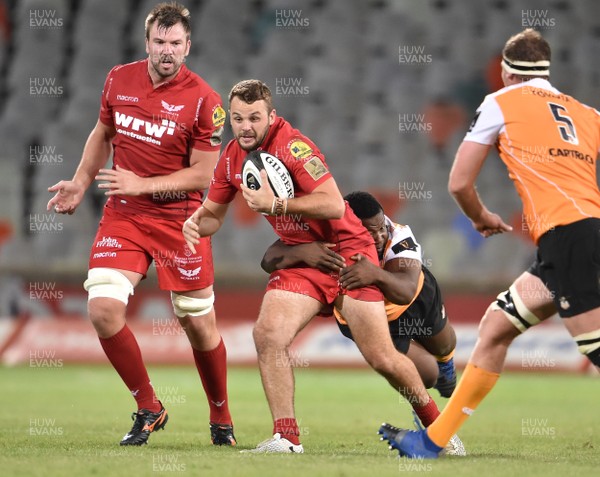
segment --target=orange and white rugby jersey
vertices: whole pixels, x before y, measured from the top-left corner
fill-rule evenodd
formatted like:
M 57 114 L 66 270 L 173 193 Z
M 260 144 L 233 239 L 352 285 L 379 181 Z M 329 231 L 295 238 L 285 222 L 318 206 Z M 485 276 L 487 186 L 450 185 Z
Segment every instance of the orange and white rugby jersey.
M 600 194 L 596 180 L 596 163 L 600 145 L 600 114 L 595 110 L 560 92 L 544 79 L 536 78 L 519 84 L 509 86 L 487 96 L 477 110 L 476 115 L 464 140 L 489 145 L 495 144 L 523 203 L 523 218 L 535 243 L 547 231 L 558 225 L 564 225 L 591 217 L 600 217 Z
M 405 258 L 417 260 L 422 265 L 422 250 L 420 245 L 413 234 L 411 228 L 407 225 L 402 225 L 394 223 L 385 215 L 385 223 L 388 228 L 389 234 L 388 239 L 380 265 L 383 269 L 386 263 L 397 258 Z M 409 303 L 404 305 L 399 305 L 386 300 L 384 301 L 388 321 L 392 321 L 396 319 L 413 303 L 420 293 L 423 287 L 424 279 L 424 274 L 421 269 L 419 277 L 417 288 L 413 297 Z M 337 308 L 334 308 L 334 314 L 337 320 L 343 324 L 347 323 Z

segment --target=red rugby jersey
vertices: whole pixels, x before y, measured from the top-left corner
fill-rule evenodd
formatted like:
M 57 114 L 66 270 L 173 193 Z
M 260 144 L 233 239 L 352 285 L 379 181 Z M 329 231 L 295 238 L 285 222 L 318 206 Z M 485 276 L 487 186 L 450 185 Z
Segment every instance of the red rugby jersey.
M 300 197 L 309 194 L 319 185 L 331 177 L 323 155 L 314 143 L 281 117 L 277 117 L 263 142 L 259 148 L 279 158 L 289 170 L 293 180 L 295 197 Z M 347 204 L 343 218 L 329 220 L 304 218 L 299 213 L 281 216 L 265 216 L 283 242 L 290 245 L 315 241 L 324 241 L 339 244 L 340 250 L 349 247 L 358 251 L 364 247 L 373 245 L 374 241 Z M 247 154 L 234 139 L 226 147 L 219 159 L 207 196 L 213 202 L 224 204 L 232 201 L 241 184 L 243 160 Z
M 183 65 L 176 77 L 155 89 L 148 72 L 148 59 L 116 66 L 108 74 L 102 94 L 99 118 L 103 123 L 117 129 L 113 142 L 114 154 L 113 163 L 142 177 L 163 176 L 190 166 L 189 159 L 192 147 L 203 151 L 218 151 L 221 144 L 221 135 L 226 115 L 219 95 L 201 78 Z M 118 207 L 121 203 L 140 213 L 162 214 L 183 211 L 188 216 L 201 204 L 202 191 L 184 192 L 169 189 L 169 185 L 165 183 L 166 190 L 138 196 L 111 196 L 106 206 Z

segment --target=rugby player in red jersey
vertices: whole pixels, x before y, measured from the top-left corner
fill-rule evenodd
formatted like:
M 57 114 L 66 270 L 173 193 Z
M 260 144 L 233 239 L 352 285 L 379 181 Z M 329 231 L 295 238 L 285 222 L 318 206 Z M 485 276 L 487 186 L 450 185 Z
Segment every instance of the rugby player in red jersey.
M 205 237 L 213 234 L 220 228 L 228 207 L 239 190 L 252 210 L 263 213 L 283 242 L 289 245 L 318 241 L 336 244 L 334 251 L 349 261 L 351 256 L 359 253 L 374 264 L 378 264 L 377 252 L 372 238 L 343 199 L 321 153 L 313 142 L 275 113 L 269 88 L 259 80 L 245 80 L 235 85 L 229 94 L 230 118 L 234 139 L 227 145 L 220 158 L 205 203 L 184 223 L 183 234 L 192 250 Z M 440 412 L 424 387 L 414 364 L 394 348 L 388 328 L 382 293 L 373 285 L 345 291 L 339 284 L 339 273 L 326 273 L 308 266 L 276 271 L 271 274 L 253 333 L 263 385 L 274 423 L 273 435 L 250 452 L 302 453 L 304 449 L 299 439 L 299 429 L 294 410 L 294 378 L 289 359 L 289 347 L 296 336 L 324 306 L 334 303 L 343 312 L 359 349 L 368 363 L 420 411 L 420 416 L 436 415 Z M 241 175 L 243 161 L 248 152 L 259 149 L 278 157 L 288 169 L 294 181 L 295 197 L 290 199 L 277 199 L 269 186 L 253 191 L 243 185 Z M 262 183 L 267 184 L 266 174 L 262 171 Z
M 303 266 L 317 268 L 327 273 L 334 272 L 340 273 L 340 282 L 347 290 L 375 284 L 384 295 L 390 336 L 396 349 L 411 359 L 415 365 L 426 387 L 435 387 L 443 397 L 450 397 L 456 385 L 456 374 L 453 358 L 456 341 L 455 331 L 447 319 L 440 289 L 434 276 L 423 263 L 421 248 L 409 226 L 397 224 L 384 214 L 382 206 L 371 194 L 361 191 L 355 191 L 343 197 L 373 238 L 380 261 L 379 267 L 357 253 L 350 264 L 331 249 L 336 245 L 319 242 L 313 242 L 289 246 L 278 240 L 268 248 L 261 262 L 261 268 L 271 274 L 274 270 Z M 458 436 L 453 435 L 444 450 L 447 455 L 464 456 L 467 452 Z M 343 315 L 334 307 L 333 312 L 338 326 L 343 335 L 353 340 L 353 335 Z M 437 416 L 426 415 L 422 421 L 425 426 L 430 425 Z
M 137 342 L 126 322 L 126 312 L 129 295 L 145 276 L 151 263 L 155 262 L 160 289 L 170 290 L 174 311 L 191 344 L 194 358 L 209 403 L 211 441 L 217 445 L 235 445 L 232 422 L 228 406 L 225 346 L 216 325 L 213 288 L 213 268 L 210 238 L 203 238 L 192 252 L 181 236 L 181 228 L 185 220 L 200 204 L 218 158 L 225 116 L 220 97 L 202 78 L 187 69 L 184 62 L 190 48 L 190 27 L 189 10 L 175 3 L 163 3 L 156 6 L 145 19 L 147 59 L 114 67 L 108 74 L 102 94 L 99 119 L 87 140 L 80 163 L 72 180 L 59 182 L 48 190 L 55 193 L 47 208 L 63 214 L 73 214 L 94 180 L 100 181 L 99 188 L 106 191 L 108 198 L 90 255 L 88 276 L 83 287 L 89 292 L 88 312 L 106 355 L 136 400 L 138 409 L 133 415 L 134 425 L 121 441 L 120 445 L 141 445 L 146 443 L 151 432 L 163 429 L 168 419 L 167 412 L 154 392 Z M 111 169 L 104 168 L 112 150 L 113 164 Z

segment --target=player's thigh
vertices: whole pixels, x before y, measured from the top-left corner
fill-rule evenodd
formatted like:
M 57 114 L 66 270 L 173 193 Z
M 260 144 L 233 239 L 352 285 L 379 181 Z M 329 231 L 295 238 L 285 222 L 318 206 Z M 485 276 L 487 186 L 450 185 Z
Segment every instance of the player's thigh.
M 498 345 L 507 346 L 518 336 L 532 327 L 549 318 L 555 314 L 555 308 L 553 303 L 552 294 L 545 286 L 539 277 L 528 272 L 523 272 L 507 290 L 501 292 L 487 309 L 480 323 L 478 340 L 475 353 L 481 353 L 485 354 L 490 347 L 494 347 Z
M 577 344 L 579 352 L 588 357 L 589 359 L 597 368 L 600 372 L 600 308 L 596 308 L 568 318 L 562 318 L 565 325 Z
M 555 228 L 541 237 L 538 244 L 539 275 L 554 293 L 555 306 L 565 325 L 576 341 L 580 352 L 586 354 L 597 366 L 600 361 L 599 355 L 600 341 L 600 287 L 599 283 L 600 271 L 600 218 L 590 218 Z
M 209 289 L 214 284 L 214 274 L 211 237 L 203 237 L 195 247 L 196 253 L 192 252 L 186 244 L 181 232 L 183 221 L 177 220 L 167 221 L 152 218 L 154 227 L 150 242 L 151 255 L 155 263 L 159 286 L 162 290 L 171 290 L 181 294 L 185 292 L 195 292 Z
M 427 351 L 435 355 L 446 355 L 452 351 L 456 345 L 456 336 L 454 330 L 448 321 L 442 298 L 442 294 L 438 284 L 435 278 L 427 268 L 423 269 L 425 278 L 422 290 L 417 298 L 400 318 L 406 316 L 410 317 L 415 324 L 412 331 L 409 331 L 411 337 L 425 347 Z
M 411 342 L 410 336 L 402 325 L 402 319 L 396 319 L 388 322 L 388 326 L 393 345 L 398 352 L 406 355 L 409 349 Z M 354 338 L 349 326 L 344 321 L 343 325 L 339 320 L 335 320 L 341 333 L 346 337 L 354 341 Z
M 452 352 L 456 346 L 456 335 L 454 329 L 446 319 L 441 328 L 434 335 L 426 335 L 415 336 L 414 339 L 416 341 L 421 345 L 430 353 L 437 356 L 444 356 Z
M 148 231 L 143 228 L 143 221 L 138 215 L 135 220 L 110 209 L 105 209 L 103 216 L 99 224 L 96 235 L 91 247 L 88 269 L 101 268 L 106 268 L 138 273 L 142 276 L 146 274 L 151 261 L 150 253 L 146 247 Z
M 258 318 L 255 325 L 253 334 L 257 347 L 270 344 L 286 347 L 291 343 L 298 332 L 302 330 L 320 310 L 322 305 L 318 300 L 308 295 L 280 289 L 269 289 L 264 295 Z
M 554 305 L 553 294 L 545 285 L 539 277 L 527 271 L 519 276 L 513 283 L 514 288 L 517 292 L 519 299 L 527 309 L 541 321 L 548 319 L 556 313 L 556 309 Z
M 584 314 L 600 307 L 600 218 L 589 218 L 566 225 L 559 226 L 545 233 L 540 239 L 538 243 L 537 273 L 552 292 L 556 308 L 561 318 L 569 318 Z M 593 312 L 587 316 L 594 316 Z
M 83 286 L 88 293 L 88 314 L 100 337 L 111 336 L 122 328 L 125 322 L 126 309 L 130 295 L 145 275 L 151 262 L 149 255 L 145 247 L 145 233 L 137 222 L 110 209 L 105 209 L 90 251 L 88 276 Z
M 567 329 L 573 337 L 577 337 L 581 335 L 599 330 L 600 330 L 600 308 L 596 308 L 568 318 L 563 318 L 563 321 Z M 600 334 L 597 338 L 600 338 Z
M 507 321 L 521 333 L 554 315 L 556 311 L 553 299 L 553 293 L 549 290 L 538 276 L 526 271 L 519 276 L 508 289 L 498 295 L 496 299 L 488 309 L 481 326 L 491 324 L 503 329 L 508 329 L 504 322 Z M 503 315 L 507 320 L 494 319 Z
M 118 268 L 98 267 L 89 270 L 87 279 L 84 283 L 84 287 L 88 292 L 88 312 L 92 320 L 108 320 L 125 316 L 128 298 L 144 276 L 140 273 Z
M 394 354 L 397 352 L 393 345 L 391 337 L 384 305 L 382 301 L 363 301 L 354 299 L 349 296 L 345 295 L 338 298 L 336 302 L 336 306 L 344 316 L 351 331 L 355 342 L 364 356 L 369 360 L 369 356 L 377 355 L 381 353 L 388 354 Z
M 403 354 L 407 354 L 411 341 L 411 337 L 410 330 L 406 329 L 402 314 L 400 317 L 387 322 L 391 338 L 394 346 L 396 350 Z

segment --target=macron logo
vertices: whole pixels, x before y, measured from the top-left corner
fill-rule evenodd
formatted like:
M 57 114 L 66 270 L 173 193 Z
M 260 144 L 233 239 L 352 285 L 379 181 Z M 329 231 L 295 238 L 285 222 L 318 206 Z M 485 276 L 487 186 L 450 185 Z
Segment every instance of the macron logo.
M 115 121 L 116 125 L 137 132 L 145 133 L 148 136 L 156 138 L 161 138 L 165 132 L 169 135 L 173 135 L 175 130 L 176 124 L 175 122 L 167 119 L 163 119 L 161 124 L 157 124 L 117 112 L 116 110 L 115 115 Z
M 134 96 L 123 95 L 117 94 L 117 100 L 121 101 L 134 102 L 139 102 L 139 98 Z

